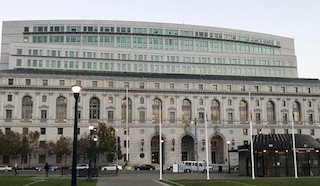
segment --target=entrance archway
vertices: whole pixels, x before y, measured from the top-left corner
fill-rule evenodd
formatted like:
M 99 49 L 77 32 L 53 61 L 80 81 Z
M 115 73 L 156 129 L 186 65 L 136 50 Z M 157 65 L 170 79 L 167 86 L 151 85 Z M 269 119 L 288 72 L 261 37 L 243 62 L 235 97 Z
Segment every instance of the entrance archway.
M 217 135 L 216 135 L 211 138 L 211 163 L 214 164 L 221 164 L 225 163 L 224 160 L 224 141 L 221 136 Z
M 159 144 L 159 135 L 154 136 L 151 140 L 151 163 L 155 163 L 159 164 L 160 163 Z M 164 154 L 165 156 L 164 148 L 165 150 L 164 146 L 164 142 L 162 144 L 162 162 L 165 163 L 165 159 Z M 164 141 L 164 138 L 162 136 L 162 140 Z
M 194 160 L 195 160 L 195 159 L 194 150 L 195 152 L 194 145 L 194 138 L 188 135 L 187 135 L 182 138 L 181 149 L 181 161 Z

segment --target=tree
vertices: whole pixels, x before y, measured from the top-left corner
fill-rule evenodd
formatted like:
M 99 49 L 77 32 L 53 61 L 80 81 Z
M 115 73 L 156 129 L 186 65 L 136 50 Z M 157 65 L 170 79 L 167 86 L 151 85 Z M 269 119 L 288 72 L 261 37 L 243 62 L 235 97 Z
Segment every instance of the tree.
M 81 156 L 83 157 L 83 161 L 85 161 L 87 153 L 87 151 L 89 147 L 89 136 L 85 134 L 86 135 L 84 135 L 79 139 L 78 144 L 78 156 L 79 154 L 81 158 Z
M 32 131 L 28 133 L 29 149 L 29 155 L 28 153 L 29 157 L 29 168 L 30 166 L 30 162 L 31 156 L 37 154 L 39 150 L 39 141 L 40 133 L 37 131 L 34 132 Z
M 97 147 L 98 152 L 102 154 L 105 153 L 107 161 L 109 160 L 113 160 L 113 159 L 115 152 L 115 140 L 116 142 L 115 130 L 112 126 L 108 127 L 103 123 L 99 123 L 97 133 L 99 141 L 98 148 Z M 120 147 L 117 149 L 121 149 L 121 147 Z M 111 155 L 111 159 L 110 157 Z
M 71 139 L 63 136 L 61 136 L 59 140 L 55 143 L 53 142 L 49 142 L 49 155 L 51 155 L 55 154 L 57 157 L 58 158 L 64 158 L 64 163 L 66 166 L 66 161 L 67 157 L 71 154 Z
M 38 131 L 32 132 L 32 131 L 27 134 L 22 134 L 20 138 L 21 139 L 20 144 L 20 150 L 19 150 L 21 157 L 21 162 L 22 166 L 24 163 L 24 159 L 25 161 L 28 156 L 29 158 L 28 160 L 29 164 L 29 168 L 30 166 L 30 162 L 31 156 L 37 152 L 39 144 L 39 139 L 40 135 Z
M 1 143 L 2 141 L 2 154 L 5 158 L 6 155 L 10 160 L 10 157 L 16 158 L 20 153 L 21 147 L 21 137 L 19 133 L 11 131 L 9 131 L 2 135 Z

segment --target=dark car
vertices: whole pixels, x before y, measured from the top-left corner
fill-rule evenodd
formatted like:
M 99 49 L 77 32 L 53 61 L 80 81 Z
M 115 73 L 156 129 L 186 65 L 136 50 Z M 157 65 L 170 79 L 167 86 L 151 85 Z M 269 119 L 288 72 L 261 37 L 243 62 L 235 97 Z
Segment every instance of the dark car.
M 139 166 L 138 165 L 134 166 L 134 169 L 137 170 L 155 170 L 155 166 L 148 164 L 144 164 Z

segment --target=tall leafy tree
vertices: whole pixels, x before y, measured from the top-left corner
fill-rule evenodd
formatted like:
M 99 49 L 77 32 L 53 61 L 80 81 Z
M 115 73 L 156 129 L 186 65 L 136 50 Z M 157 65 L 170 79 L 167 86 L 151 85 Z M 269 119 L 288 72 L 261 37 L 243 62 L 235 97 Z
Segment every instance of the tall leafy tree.
M 81 137 L 78 142 L 78 155 L 83 158 L 83 162 L 85 162 L 87 153 L 89 146 L 89 136 L 86 134 L 82 136 Z
M 20 153 L 21 147 L 21 136 L 19 133 L 12 131 L 8 131 L 3 135 L 2 147 L 3 150 L 2 155 L 5 156 L 16 158 Z
M 62 158 L 64 159 L 64 163 L 66 166 L 66 161 L 67 157 L 71 154 L 71 139 L 63 136 L 61 136 L 59 140 L 55 143 L 53 142 L 49 142 L 49 154 L 51 155 L 55 154 L 57 157 L 58 158 Z
M 99 153 L 101 154 L 105 154 L 106 156 L 106 158 L 107 162 L 110 158 L 107 158 L 114 153 L 112 153 L 114 150 L 115 135 L 115 131 L 113 127 L 108 127 L 104 124 L 106 123 L 99 123 L 98 129 L 97 132 L 99 142 L 97 148 Z

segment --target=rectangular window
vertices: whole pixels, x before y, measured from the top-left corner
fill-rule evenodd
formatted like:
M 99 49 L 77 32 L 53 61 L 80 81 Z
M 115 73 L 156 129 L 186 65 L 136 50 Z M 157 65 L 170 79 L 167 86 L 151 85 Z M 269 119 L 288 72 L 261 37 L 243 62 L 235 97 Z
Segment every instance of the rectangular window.
M 273 134 L 275 134 L 275 129 L 270 129 L 270 133 Z
M 42 102 L 47 102 L 47 96 L 46 95 L 42 95 Z
M 203 105 L 204 103 L 203 99 L 200 98 L 199 101 L 199 105 Z
M 228 118 L 228 124 L 233 124 L 233 113 L 229 113 L 227 114 Z
M 139 111 L 139 122 L 141 123 L 145 123 L 145 111 Z
M 46 148 L 46 142 L 44 141 L 40 141 L 39 144 L 39 148 Z
M 108 87 L 111 88 L 115 87 L 114 86 L 114 82 L 113 81 L 109 81 L 108 83 Z
M 185 90 L 189 90 L 189 84 L 184 84 L 184 88 Z
M 43 135 L 47 134 L 46 133 L 46 128 L 41 128 L 40 130 L 40 134 Z
M 26 85 L 31 85 L 31 79 L 26 79 L 25 81 Z
M 155 89 L 159 89 L 160 88 L 160 84 L 158 83 L 153 84 L 155 85 Z
M 308 114 L 308 123 L 312 125 L 313 123 L 313 114 Z
M 28 128 L 24 127 L 23 130 L 23 134 L 26 135 L 28 134 Z
M 114 119 L 114 111 L 108 111 L 108 123 L 113 123 Z
M 108 103 L 111 103 L 109 104 L 113 103 L 113 97 L 110 96 L 108 99 Z
M 294 92 L 298 93 L 298 87 L 294 87 Z
M 170 122 L 171 123 L 175 123 L 175 112 L 170 112 L 170 120 L 169 118 Z
M 227 85 L 226 87 L 227 91 L 231 91 L 232 89 L 231 90 L 231 85 Z
M 297 134 L 301 134 L 302 132 L 302 130 L 301 129 L 297 129 Z
M 259 86 L 254 86 L 254 90 L 257 92 L 259 92 Z
M 285 92 L 285 87 L 281 87 L 281 91 L 284 92 Z
M 283 113 L 282 116 L 283 124 L 288 124 L 288 117 L 287 113 Z
M 48 86 L 48 80 L 46 79 L 45 78 L 42 82 L 42 86 Z
M 260 113 L 255 113 L 256 117 L 255 120 L 256 118 L 256 124 L 261 124 L 261 117 Z
M 65 80 L 59 80 L 59 86 L 65 86 Z
M 170 99 L 170 103 L 172 106 L 175 102 L 173 97 L 171 97 Z
M 13 85 L 13 79 L 8 79 L 8 85 Z
M 174 83 L 170 83 L 169 86 L 170 89 L 174 89 L 175 87 Z
M 12 118 L 12 110 L 6 110 L 6 120 L 7 122 L 9 118 L 10 122 Z
M 272 92 L 272 86 L 268 86 L 268 92 Z
M 77 85 L 81 86 L 81 80 L 76 80 L 76 85 Z
M 257 135 L 262 134 L 262 130 L 261 129 L 257 129 Z
M 58 135 L 63 135 L 63 128 L 58 128 Z
M 146 88 L 145 87 L 145 83 L 141 82 L 139 84 L 139 88 L 142 89 Z
M 245 91 L 246 90 L 244 85 L 242 85 L 240 91 Z
M 199 84 L 198 86 L 199 90 L 204 90 L 204 85 L 203 84 Z
M 314 129 L 310 129 L 310 135 L 314 136 L 315 132 Z
M 140 97 L 140 104 L 144 104 L 144 98 L 142 97 Z
M 9 133 L 11 130 L 11 128 L 5 128 L 5 134 Z
M 98 87 L 98 82 L 96 81 L 92 81 L 92 87 L 96 87 L 94 88 Z
M 46 122 L 47 120 L 47 110 L 41 110 L 41 117 L 40 122 Z
M 217 91 L 218 87 L 217 85 L 213 85 L 213 91 Z
M 284 129 L 284 134 L 288 134 L 289 132 L 289 130 L 288 129 Z
M 243 135 L 248 135 L 248 129 L 243 129 Z
M 10 101 L 8 102 L 12 101 L 13 97 L 10 93 L 7 97 L 7 101 Z

